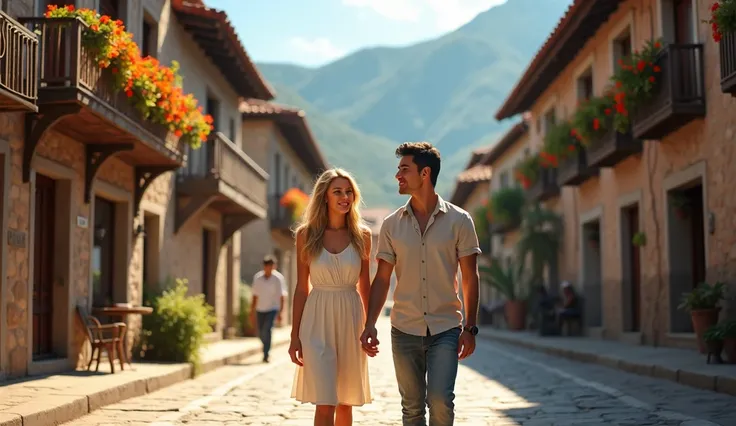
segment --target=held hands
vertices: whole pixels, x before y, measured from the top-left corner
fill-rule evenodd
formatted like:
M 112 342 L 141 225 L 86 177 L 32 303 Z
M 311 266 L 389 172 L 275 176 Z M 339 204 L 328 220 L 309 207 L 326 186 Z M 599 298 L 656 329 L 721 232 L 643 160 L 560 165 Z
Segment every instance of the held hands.
M 457 352 L 458 350 L 458 359 L 461 360 L 466 358 L 470 356 L 474 352 L 476 344 L 475 337 L 471 333 L 463 330 L 459 338 Z
M 292 337 L 290 345 L 288 352 L 290 356 L 293 363 L 299 366 L 303 366 L 303 355 L 301 342 L 298 337 Z
M 371 325 L 366 325 L 360 339 L 362 347 L 364 351 L 367 355 L 371 357 L 375 357 L 378 352 L 378 348 L 379 342 L 377 338 L 377 331 L 375 327 Z

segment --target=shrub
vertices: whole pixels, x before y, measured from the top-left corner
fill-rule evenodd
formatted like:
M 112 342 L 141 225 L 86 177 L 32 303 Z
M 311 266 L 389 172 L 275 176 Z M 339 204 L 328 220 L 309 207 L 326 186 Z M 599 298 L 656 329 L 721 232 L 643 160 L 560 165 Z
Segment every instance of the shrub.
M 216 323 L 214 309 L 205 302 L 204 295 L 187 296 L 188 284 L 187 279 L 176 279 L 176 284 L 173 288 L 165 290 L 160 296 L 154 299 L 152 305 L 154 312 L 143 318 L 143 328 L 141 350 L 141 357 L 153 360 L 175 362 L 190 362 L 197 372 L 200 364 L 200 350 L 203 344 L 205 335 L 211 331 L 211 327 Z
M 520 188 L 504 188 L 493 193 L 491 197 L 491 212 L 493 219 L 493 223 L 504 225 L 511 225 L 520 223 L 522 215 L 522 211 L 526 202 L 524 191 Z
M 251 286 L 244 282 L 240 284 L 240 306 L 238 318 L 239 318 L 239 327 L 241 335 L 247 336 L 253 333 L 254 324 L 251 324 L 251 313 L 252 291 Z

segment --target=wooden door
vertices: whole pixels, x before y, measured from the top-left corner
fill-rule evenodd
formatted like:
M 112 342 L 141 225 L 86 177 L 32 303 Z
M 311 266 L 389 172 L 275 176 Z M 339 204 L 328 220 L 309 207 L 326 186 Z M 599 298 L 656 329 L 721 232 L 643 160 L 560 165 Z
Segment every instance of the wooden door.
M 37 173 L 35 188 L 35 203 L 34 242 L 33 248 L 34 252 L 33 266 L 34 270 L 33 283 L 33 359 L 45 358 L 53 356 L 52 339 L 53 309 L 53 263 L 55 223 L 55 180 Z
M 705 235 L 704 228 L 705 224 L 704 205 L 702 186 L 699 185 L 691 189 L 687 190 L 686 195 L 690 201 L 691 209 L 691 223 L 692 253 L 691 265 L 693 273 L 693 280 L 692 284 L 694 288 L 705 280 L 706 276 L 705 257 Z
M 111 304 L 116 302 L 114 291 L 114 254 L 115 240 L 114 236 L 115 210 L 115 203 L 96 196 L 94 203 L 93 253 L 92 257 L 93 287 L 93 306 L 98 307 L 111 306 Z
M 641 280 L 640 247 L 630 242 L 630 266 L 631 264 L 629 281 L 631 284 L 631 331 L 639 331 L 641 324 Z M 633 237 L 639 230 L 639 210 L 637 206 L 627 209 L 629 229 L 630 235 Z
M 119 19 L 120 17 L 119 8 L 119 4 L 118 0 L 99 0 L 99 12 L 101 15 L 105 15 L 109 16 L 113 19 Z

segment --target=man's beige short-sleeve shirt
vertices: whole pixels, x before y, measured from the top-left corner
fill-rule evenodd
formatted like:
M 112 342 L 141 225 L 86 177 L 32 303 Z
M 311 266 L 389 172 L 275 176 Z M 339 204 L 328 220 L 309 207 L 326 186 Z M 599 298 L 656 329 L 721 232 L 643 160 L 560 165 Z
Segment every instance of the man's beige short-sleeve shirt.
M 404 333 L 423 336 L 429 332 L 434 335 L 458 326 L 462 324 L 461 302 L 458 293 L 456 278 L 459 258 L 481 253 L 472 218 L 466 211 L 440 198 L 423 235 L 409 202 L 385 218 L 380 231 L 376 258 L 394 264 L 397 280 L 391 317 L 392 325 Z

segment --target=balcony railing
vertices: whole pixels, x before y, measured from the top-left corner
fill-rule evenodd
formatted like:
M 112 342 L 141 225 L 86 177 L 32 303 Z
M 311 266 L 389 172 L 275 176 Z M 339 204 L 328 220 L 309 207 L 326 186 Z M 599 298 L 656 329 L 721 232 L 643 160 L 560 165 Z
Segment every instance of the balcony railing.
M 36 35 L 4 12 L 0 10 L 0 88 L 2 92 L 0 99 L 0 111 L 37 111 L 38 73 L 38 39 Z
M 705 101 L 703 58 L 703 46 L 699 44 L 669 44 L 660 54 L 655 63 L 662 69 L 658 77 L 658 83 L 651 99 L 637 109 L 633 116 L 633 123 L 632 132 L 634 137 L 643 140 L 659 140 L 679 129 L 695 119 L 704 117 L 706 112 Z
M 736 97 L 736 34 L 730 33 L 724 33 L 722 38 L 719 43 L 720 64 L 721 82 L 721 89 L 723 93 L 728 93 Z
M 607 132 L 598 139 L 590 143 L 586 148 L 586 156 L 587 164 L 593 167 L 612 167 L 631 155 L 641 153 L 642 149 L 642 144 L 641 140 L 633 138 L 630 128 L 627 133 L 621 133 L 609 126 Z
M 557 173 L 556 169 L 541 168 L 539 176 L 535 183 L 527 190 L 527 197 L 532 200 L 537 201 L 544 201 L 555 196 L 559 195 L 560 191 L 556 178 Z
M 40 33 L 40 54 L 41 58 L 40 85 L 38 92 L 38 105 L 46 107 L 47 111 L 54 107 L 72 104 L 80 106 L 80 110 L 76 114 L 65 113 L 66 122 L 59 130 L 78 140 L 88 143 L 129 142 L 133 139 L 144 142 L 159 152 L 172 156 L 171 150 L 177 151 L 173 155 L 179 155 L 177 142 L 173 141 L 166 127 L 145 119 L 133 106 L 123 91 L 115 91 L 113 70 L 100 68 L 93 52 L 84 45 L 82 35 L 87 26 L 80 18 L 43 18 L 36 17 L 19 19 L 31 30 Z M 148 151 L 143 157 L 153 154 Z
M 268 203 L 269 209 L 268 213 L 271 230 L 278 231 L 290 235 L 295 222 L 292 209 L 288 207 L 281 205 L 280 201 L 283 194 L 274 194 L 268 197 Z
M 267 181 L 265 171 L 243 152 L 221 132 L 212 133 L 200 149 L 191 153 L 187 166 L 178 170 L 178 180 L 184 185 L 201 186 L 200 191 L 204 191 L 208 189 L 213 193 L 218 192 L 229 192 L 219 187 L 219 183 L 224 183 L 239 194 L 264 207 L 266 203 L 266 189 Z
M 598 170 L 588 166 L 585 151 L 584 149 L 578 149 L 574 154 L 561 161 L 557 170 L 557 182 L 558 186 L 577 186 L 581 184 L 592 177 L 597 175 Z
M 268 174 L 222 133 L 218 132 L 211 135 L 202 147 L 190 153 L 186 167 L 177 170 L 177 194 L 183 202 L 177 205 L 175 228 L 177 232 L 192 216 L 206 207 L 219 211 L 223 214 L 224 228 L 223 236 L 225 240 L 248 222 L 256 218 L 265 218 L 267 210 L 266 190 Z

